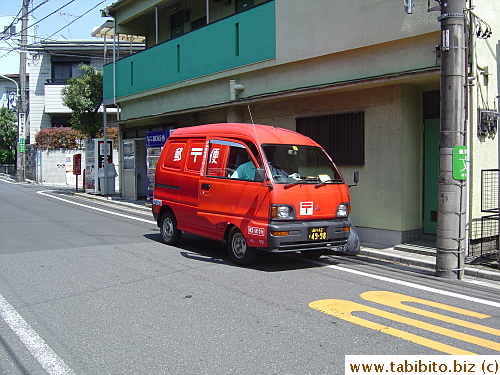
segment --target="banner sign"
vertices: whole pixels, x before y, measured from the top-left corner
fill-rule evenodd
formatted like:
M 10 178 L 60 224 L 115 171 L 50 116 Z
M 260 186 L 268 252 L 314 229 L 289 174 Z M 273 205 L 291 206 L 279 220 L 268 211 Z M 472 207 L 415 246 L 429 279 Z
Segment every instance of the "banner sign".
M 170 131 L 168 130 L 159 130 L 155 131 L 150 131 L 146 132 L 146 147 L 149 148 L 159 147 L 163 147 L 169 135 Z

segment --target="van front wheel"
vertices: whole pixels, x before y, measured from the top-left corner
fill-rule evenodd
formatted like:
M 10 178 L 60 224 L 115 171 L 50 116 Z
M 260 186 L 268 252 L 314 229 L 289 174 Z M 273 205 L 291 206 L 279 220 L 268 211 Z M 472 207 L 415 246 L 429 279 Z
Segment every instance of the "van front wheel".
M 252 264 L 256 258 L 257 254 L 257 249 L 248 246 L 245 238 L 241 232 L 237 227 L 233 227 L 229 233 L 227 245 L 229 256 L 232 262 L 239 265 L 246 266 Z
M 181 237 L 182 233 L 177 227 L 177 224 L 175 216 L 172 211 L 168 211 L 162 215 L 160 222 L 160 228 L 162 239 L 164 243 L 170 245 L 174 245 L 178 243 Z

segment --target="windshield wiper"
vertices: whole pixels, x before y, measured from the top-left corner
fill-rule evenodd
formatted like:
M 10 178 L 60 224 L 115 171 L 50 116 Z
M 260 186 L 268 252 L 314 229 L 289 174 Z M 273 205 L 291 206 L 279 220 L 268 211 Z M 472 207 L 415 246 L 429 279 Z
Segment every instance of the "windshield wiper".
M 319 188 L 320 187 L 325 186 L 329 183 L 341 182 L 338 180 L 334 180 L 328 179 L 330 180 L 326 180 L 319 183 L 314 186 L 315 188 Z
M 300 180 L 285 184 L 283 188 L 287 189 L 293 186 L 299 185 L 305 182 L 310 182 L 319 181 L 319 178 L 317 177 L 305 177 Z
M 326 180 L 319 183 L 314 186 L 316 188 L 323 187 L 321 186 L 326 186 L 327 183 L 335 182 L 333 180 L 329 179 L 330 180 Z

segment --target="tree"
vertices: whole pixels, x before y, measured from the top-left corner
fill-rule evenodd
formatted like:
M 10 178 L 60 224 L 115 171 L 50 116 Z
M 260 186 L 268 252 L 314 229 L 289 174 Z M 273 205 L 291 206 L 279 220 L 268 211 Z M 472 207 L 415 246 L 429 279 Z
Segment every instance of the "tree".
M 88 65 L 82 63 L 77 67 L 85 73 L 80 76 L 68 80 L 68 85 L 62 89 L 61 93 L 63 98 L 63 103 L 73 111 L 71 117 L 70 121 L 72 128 L 81 132 L 90 138 L 95 138 L 102 125 L 102 114 L 99 113 L 99 109 L 102 103 L 103 97 L 103 78 L 102 71 L 95 70 L 95 67 Z
M 42 148 L 51 150 L 56 149 L 76 149 L 82 147 L 82 141 L 85 137 L 82 133 L 74 129 L 65 127 L 57 128 L 41 129 L 35 136 L 35 146 L 38 148 Z
M 12 111 L 6 108 L 0 108 L 0 163 L 13 163 L 15 145 L 17 134 L 17 124 L 15 112 Z

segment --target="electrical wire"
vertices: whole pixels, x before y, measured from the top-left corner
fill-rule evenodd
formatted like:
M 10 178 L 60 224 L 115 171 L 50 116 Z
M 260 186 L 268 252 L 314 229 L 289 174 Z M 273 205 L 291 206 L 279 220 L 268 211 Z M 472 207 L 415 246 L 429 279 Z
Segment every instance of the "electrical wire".
M 91 8 L 81 15 L 76 18 L 72 21 L 60 29 L 58 30 L 48 37 L 40 41 L 41 42 L 47 41 L 50 38 L 56 34 L 60 31 L 67 27 L 93 10 L 103 3 L 107 1 L 108 0 L 104 0 L 102 1 Z M 70 2 L 74 1 L 76 0 L 73 0 Z
M 77 0 L 71 0 L 59 8 L 41 19 L 30 25 L 24 29 L 23 29 L 14 35 L 19 35 L 23 33 L 25 31 L 33 27 L 59 11 L 75 1 Z M 49 1 L 44 2 L 39 5 L 40 6 L 44 4 Z M 11 37 L 12 35 L 8 36 Z
M 78 20 L 105 2 L 107 0 L 103 0 L 79 16 L 74 20 L 67 24 L 57 31 L 51 35 L 43 39 L 34 35 L 29 35 L 29 37 L 35 38 L 39 38 L 40 42 L 55 41 L 62 42 L 56 39 L 51 39 L 51 37 Z M 25 29 L 20 31 L 20 32 L 13 35 L 9 35 L 9 37 L 0 41 L 6 41 L 11 38 L 15 35 L 17 35 L 41 22 L 51 16 L 55 14 L 65 7 L 77 0 L 71 0 L 56 10 L 47 15 L 33 24 L 32 24 Z M 11 50 L 0 56 L 0 59 L 8 55 L 16 50 L 16 48 L 12 48 Z M 44 0 L 44 1 L 35 7 L 33 11 L 48 2 L 48 0 Z M 19 20 L 17 15 L 12 24 Z M 22 9 L 18 12 L 18 16 L 21 13 Z M 71 42 L 73 44 L 79 44 L 75 43 Z
M 14 18 L 11 23 L 7 28 L 4 29 L 6 30 L 10 30 L 13 25 L 18 22 L 19 19 L 18 18 L 22 11 L 22 8 L 21 8 L 18 13 Z M 0 36 L 0 40 L 3 40 L 5 38 L 4 34 L 1 38 Z

